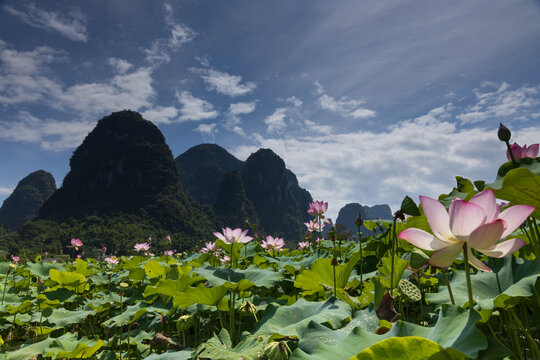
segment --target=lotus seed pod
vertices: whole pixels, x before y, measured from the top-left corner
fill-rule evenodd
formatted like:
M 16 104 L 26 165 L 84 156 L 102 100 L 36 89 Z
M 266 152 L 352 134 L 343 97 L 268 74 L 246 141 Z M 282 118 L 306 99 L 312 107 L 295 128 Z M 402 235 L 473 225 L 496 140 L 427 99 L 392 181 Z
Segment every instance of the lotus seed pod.
M 421 298 L 421 293 L 417 286 L 415 285 L 411 282 L 407 280 L 403 279 L 401 279 L 398 284 L 398 287 L 402 294 L 406 296 L 410 301 L 415 302 L 420 301 L 422 297 Z

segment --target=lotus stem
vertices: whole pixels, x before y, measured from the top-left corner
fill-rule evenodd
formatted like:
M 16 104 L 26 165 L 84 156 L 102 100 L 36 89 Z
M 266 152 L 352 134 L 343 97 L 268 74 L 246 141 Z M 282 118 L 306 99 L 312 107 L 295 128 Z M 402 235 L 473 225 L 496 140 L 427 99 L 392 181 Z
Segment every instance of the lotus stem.
M 9 268 L 6 274 L 6 278 L 5 280 L 3 292 L 1 304 L 0 305 L 3 305 L 4 300 L 7 287 L 8 279 L 10 272 L 11 274 L 11 269 Z
M 507 147 L 509 155 L 510 155 L 512 163 L 515 168 L 517 167 L 517 163 L 515 159 L 510 145 L 509 140 L 505 140 L 505 143 Z
M 360 230 L 360 227 L 358 227 L 358 239 L 359 243 L 360 259 L 360 278 L 362 289 L 363 291 L 363 262 L 362 243 L 362 234 Z
M 398 217 L 394 216 L 392 228 L 391 241 L 391 266 L 390 293 L 393 293 L 394 283 L 393 285 L 394 275 L 394 257 L 395 255 L 394 244 L 396 236 L 396 224 L 397 218 Z
M 234 242 L 232 242 L 231 245 L 231 257 L 230 261 L 229 268 L 232 268 L 233 262 L 233 254 Z
M 449 281 L 447 277 L 446 270 L 446 268 L 442 268 L 443 276 L 445 281 L 447 285 L 448 291 L 452 305 L 455 305 L 455 302 L 451 288 L 450 282 Z
M 468 249 L 467 244 L 465 241 L 463 244 L 464 259 L 465 265 L 465 269 L 467 284 L 468 292 L 469 304 L 469 308 L 471 311 L 474 309 L 473 298 L 471 281 L 470 276 L 470 271 L 468 257 Z

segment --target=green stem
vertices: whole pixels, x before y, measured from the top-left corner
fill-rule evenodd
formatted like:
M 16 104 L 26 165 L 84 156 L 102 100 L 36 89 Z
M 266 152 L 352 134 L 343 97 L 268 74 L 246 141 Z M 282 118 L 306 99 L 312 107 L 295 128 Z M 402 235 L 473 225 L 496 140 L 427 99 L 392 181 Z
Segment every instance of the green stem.
M 233 254 L 234 242 L 232 242 L 231 245 L 231 255 L 229 268 L 232 268 L 233 262 Z
M 9 275 L 11 271 L 11 269 L 8 269 L 8 270 L 6 274 L 6 278 L 5 280 L 3 292 L 1 304 L 0 305 L 3 305 L 4 300 L 7 287 L 8 279 Z
M 467 243 L 465 242 L 464 241 L 463 246 L 465 268 L 468 292 L 469 304 L 469 309 L 472 311 L 474 308 L 472 289 L 471 281 L 470 277 L 470 273 L 468 257 L 468 252 Z
M 336 266 L 333 266 L 333 274 L 334 290 L 334 297 L 338 298 L 337 297 L 336 284 Z
M 508 140 L 505 141 L 510 157 L 511 157 L 512 164 L 513 162 L 514 167 L 517 167 L 517 163 L 515 159 L 512 151 Z
M 235 345 L 236 334 L 234 326 L 235 325 L 234 314 L 235 316 L 234 310 L 235 312 L 235 297 L 236 293 L 233 291 L 231 291 L 231 303 L 229 321 L 229 331 L 232 344 Z
M 512 316 L 518 327 L 527 339 L 531 353 L 535 354 L 534 358 L 538 359 L 539 357 L 540 352 L 536 343 L 527 330 L 522 324 L 518 317 L 515 313 L 512 307 L 511 309 L 510 307 L 509 312 Z
M 447 277 L 446 270 L 446 268 L 442 268 L 443 275 L 445 282 L 446 282 L 449 294 L 452 305 L 455 305 L 455 302 L 451 288 L 450 283 Z
M 540 232 L 538 229 L 535 219 L 531 218 L 527 218 L 527 223 L 529 227 L 530 236 L 528 235 L 534 250 L 537 262 L 540 264 L 540 249 L 539 245 L 540 239 Z
M 358 235 L 360 255 L 360 279 L 362 288 L 363 290 L 363 263 L 362 244 L 362 234 L 360 231 L 360 227 L 358 227 Z
M 394 245 L 396 234 L 396 223 L 397 217 L 394 216 L 392 228 L 391 241 L 391 280 L 390 293 L 392 294 L 394 286 L 393 282 L 394 278 L 394 258 L 395 254 Z

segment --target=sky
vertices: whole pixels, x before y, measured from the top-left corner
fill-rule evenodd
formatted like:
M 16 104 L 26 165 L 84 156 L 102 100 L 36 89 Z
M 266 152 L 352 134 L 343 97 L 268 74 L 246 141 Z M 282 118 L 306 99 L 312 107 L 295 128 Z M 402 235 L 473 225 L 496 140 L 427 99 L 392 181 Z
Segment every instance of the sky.
M 512 130 L 512 142 L 523 144 L 540 143 L 540 0 L 411 1 L 349 0 L 336 1 L 318 0 L 185 0 L 149 1 L 137 0 L 51 1 L 0 0 L 0 202 L 7 198 L 20 180 L 31 172 L 42 169 L 52 173 L 59 187 L 68 171 L 71 154 L 102 117 L 123 109 L 136 110 L 159 127 L 175 157 L 199 143 L 217 143 L 242 160 L 260 148 L 270 148 L 281 157 L 315 199 L 329 202 L 328 216 L 335 219 L 341 206 L 354 201 L 364 205 L 389 204 L 395 212 L 406 194 L 418 201 L 418 195 L 437 197 L 452 190 L 457 175 L 474 180 L 494 181 L 498 167 L 506 161 L 506 146 L 496 138 L 500 121 Z

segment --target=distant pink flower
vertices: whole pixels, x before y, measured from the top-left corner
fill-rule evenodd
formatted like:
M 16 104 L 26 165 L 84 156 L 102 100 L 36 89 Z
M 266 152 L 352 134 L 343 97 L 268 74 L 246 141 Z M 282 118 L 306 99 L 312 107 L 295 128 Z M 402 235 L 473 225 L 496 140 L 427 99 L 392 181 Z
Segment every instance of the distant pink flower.
M 103 254 L 106 253 L 107 249 L 106 245 L 105 247 L 104 245 L 101 249 L 101 251 Z
M 154 257 L 156 255 L 154 253 L 148 252 L 150 253 L 145 253 L 145 255 L 147 255 L 151 257 Z
M 420 196 L 421 204 L 433 234 L 417 228 L 408 228 L 397 236 L 424 250 L 435 251 L 430 258 L 429 263 L 435 266 L 445 268 L 451 265 L 460 253 L 465 242 L 468 246 L 468 258 L 470 264 L 481 270 L 491 272 L 491 269 L 472 254 L 471 247 L 490 257 L 501 258 L 520 249 L 526 243 L 522 239 L 516 238 L 498 242 L 509 235 L 525 221 L 535 208 L 527 205 L 515 205 L 501 212 L 492 190 L 487 190 L 478 193 L 468 201 L 457 199 L 453 200 L 447 212 L 443 204 L 436 200 L 428 197 Z
M 173 251 L 175 250 L 170 250 L 162 252 L 165 254 L 163 255 L 169 256 L 173 256 L 175 252 Z
M 136 251 L 138 252 L 143 251 L 148 251 L 150 249 L 150 245 L 147 243 L 138 243 L 134 245 L 135 252 Z
M 301 250 L 305 249 L 309 249 L 310 245 L 311 244 L 307 241 L 303 242 L 299 242 L 298 245 L 298 249 Z
M 266 240 L 262 240 L 261 246 L 268 251 L 279 250 L 285 246 L 285 241 L 281 238 L 275 238 L 271 236 L 266 236 Z
M 51 263 L 56 263 L 57 261 L 57 259 L 50 259 Z
M 323 215 L 327 210 L 328 206 L 328 202 L 318 201 L 316 199 L 316 201 L 309 203 L 309 208 L 307 211 L 310 215 L 319 217 Z
M 521 146 L 514 142 L 514 144 L 510 145 L 511 150 L 515 160 L 518 160 L 524 158 L 535 158 L 538 156 L 540 144 L 534 144 L 529 146 L 525 145 Z M 507 157 L 510 162 L 512 160 L 511 159 L 509 151 L 507 149 Z
M 77 256 L 78 259 L 81 259 L 82 256 L 79 254 Z
M 170 235 L 167 235 L 166 238 L 167 243 L 170 245 L 172 242 L 172 240 Z
M 230 256 L 226 255 L 224 256 L 222 256 L 224 257 L 220 259 L 221 263 L 224 264 L 231 261 L 231 260 Z
M 75 248 L 77 250 L 79 250 L 79 247 L 82 247 L 83 245 L 82 241 L 79 239 L 74 239 L 76 238 L 72 239 L 71 240 L 71 246 Z
M 13 262 L 18 263 L 20 260 L 21 259 L 17 256 L 11 255 L 11 258 Z
M 203 253 L 212 252 L 216 250 L 216 244 L 213 242 L 206 242 L 205 245 L 205 247 L 201 248 L 200 252 Z
M 228 227 L 222 229 L 222 233 L 216 232 L 213 233 L 214 236 L 228 244 L 239 243 L 246 243 L 252 240 L 252 237 L 246 235 L 249 230 L 242 231 L 241 227 L 233 230 Z
M 119 259 L 115 256 L 110 256 L 112 257 L 107 257 L 104 259 L 107 263 L 112 264 L 117 264 L 119 263 Z
M 324 223 L 315 222 L 311 220 L 307 223 L 304 223 L 304 224 L 307 228 L 308 232 L 310 232 L 310 233 L 314 231 L 319 232 L 321 232 L 325 225 Z

